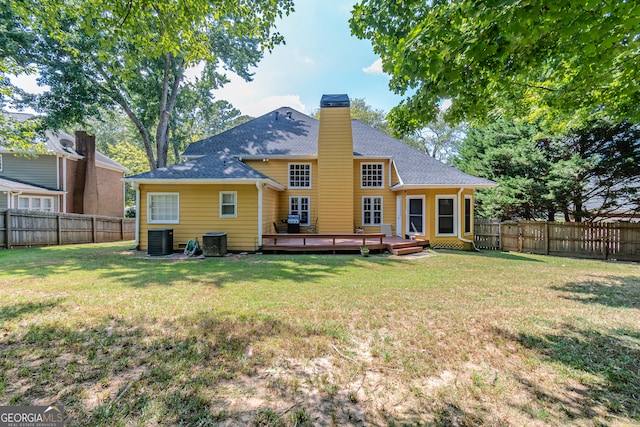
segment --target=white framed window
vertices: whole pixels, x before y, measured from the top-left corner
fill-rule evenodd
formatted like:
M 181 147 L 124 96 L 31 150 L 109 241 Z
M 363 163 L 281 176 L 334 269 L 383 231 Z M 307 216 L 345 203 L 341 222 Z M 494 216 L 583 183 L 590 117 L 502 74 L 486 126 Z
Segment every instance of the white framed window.
M 3 161 L 2 154 L 0 154 L 0 172 L 2 172 L 3 168 Z
M 52 197 L 40 196 L 18 196 L 18 208 L 21 209 L 32 210 L 36 210 L 50 212 L 54 212 L 53 205 L 54 205 Z
M 300 225 L 306 226 L 310 225 L 310 197 L 306 196 L 290 196 L 289 201 L 289 215 L 300 215 Z
M 464 234 L 471 234 L 472 230 L 472 211 L 473 207 L 472 202 L 472 196 L 466 195 L 464 199 Z
M 361 188 L 384 188 L 384 163 L 379 162 L 373 163 L 365 162 L 361 164 Z
M 171 193 L 151 192 L 147 194 L 147 223 L 152 224 L 156 224 L 160 223 L 165 224 L 179 224 L 179 193 Z
M 449 236 L 456 235 L 456 197 L 452 195 L 443 195 L 441 196 L 436 196 L 436 216 L 437 222 L 436 227 L 437 235 L 444 236 Z
M 225 218 L 233 218 L 237 217 L 237 192 L 233 191 L 225 191 L 220 193 L 220 217 Z
M 362 198 L 362 224 L 366 226 L 381 225 L 383 216 L 383 197 L 377 196 L 366 196 Z
M 289 188 L 311 188 L 312 178 L 311 163 L 289 163 L 289 171 L 288 184 Z

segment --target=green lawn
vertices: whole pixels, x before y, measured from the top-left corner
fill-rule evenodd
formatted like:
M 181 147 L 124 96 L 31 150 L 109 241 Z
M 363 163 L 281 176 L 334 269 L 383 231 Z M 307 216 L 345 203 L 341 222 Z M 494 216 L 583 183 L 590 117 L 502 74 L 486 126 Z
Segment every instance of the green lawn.
M 469 253 L 437 250 L 422 258 L 342 255 L 236 255 L 223 258 L 176 261 L 147 257 L 130 249 L 132 242 L 0 251 L 0 405 L 63 404 L 74 425 L 401 425 L 640 425 L 640 265 L 493 252 Z

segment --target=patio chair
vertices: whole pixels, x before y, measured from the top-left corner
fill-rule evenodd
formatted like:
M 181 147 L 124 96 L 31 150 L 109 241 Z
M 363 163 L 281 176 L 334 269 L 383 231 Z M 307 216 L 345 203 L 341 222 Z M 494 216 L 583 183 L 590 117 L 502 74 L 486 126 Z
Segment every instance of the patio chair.
M 317 228 L 318 218 L 316 218 L 315 222 L 313 225 L 309 225 L 306 229 L 307 232 L 310 233 L 317 233 Z

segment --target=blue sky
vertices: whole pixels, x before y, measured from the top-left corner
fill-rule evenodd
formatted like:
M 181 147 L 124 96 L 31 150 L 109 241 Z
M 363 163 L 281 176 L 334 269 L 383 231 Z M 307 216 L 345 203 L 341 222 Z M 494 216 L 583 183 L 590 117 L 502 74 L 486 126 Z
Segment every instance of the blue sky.
M 318 108 L 322 94 L 347 93 L 351 99 L 362 98 L 373 107 L 387 112 L 402 100 L 388 89 L 388 76 L 382 73 L 379 58 L 374 52 L 368 40 L 360 40 L 351 35 L 348 22 L 355 0 L 295 0 L 295 11 L 277 23 L 277 29 L 284 37 L 287 44 L 278 46 L 270 53 L 266 52 L 262 60 L 254 72 L 253 82 L 246 82 L 233 74 L 228 74 L 231 82 L 214 92 L 216 98 L 227 100 L 243 113 L 256 117 L 283 106 L 288 106 L 304 113 L 310 113 Z M 15 82 L 26 90 L 37 91 L 35 76 L 20 76 Z
M 387 112 L 402 100 L 388 89 L 389 77 L 382 73 L 379 59 L 368 40 L 360 40 L 351 35 L 348 22 L 355 0 L 295 0 L 295 11 L 277 24 L 278 31 L 285 37 L 286 45 L 277 46 L 272 53 L 267 53 L 257 68 L 252 82 L 247 83 L 232 75 L 232 82 L 214 93 L 221 99 L 226 99 L 245 114 L 259 116 L 281 106 L 287 106 L 305 113 L 317 110 L 322 94 L 347 93 L 351 99 L 364 98 L 369 105 Z

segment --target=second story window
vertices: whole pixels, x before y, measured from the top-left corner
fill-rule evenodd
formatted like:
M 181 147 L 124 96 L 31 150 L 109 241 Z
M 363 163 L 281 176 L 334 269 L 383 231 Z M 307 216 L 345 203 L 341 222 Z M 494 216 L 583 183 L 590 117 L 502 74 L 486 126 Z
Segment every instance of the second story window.
M 384 188 L 384 167 L 383 163 L 361 163 L 361 188 Z
M 289 188 L 311 188 L 311 163 L 289 163 L 289 182 L 288 184 Z

